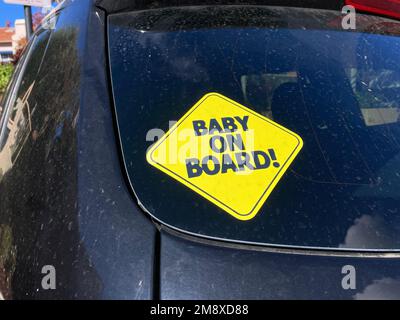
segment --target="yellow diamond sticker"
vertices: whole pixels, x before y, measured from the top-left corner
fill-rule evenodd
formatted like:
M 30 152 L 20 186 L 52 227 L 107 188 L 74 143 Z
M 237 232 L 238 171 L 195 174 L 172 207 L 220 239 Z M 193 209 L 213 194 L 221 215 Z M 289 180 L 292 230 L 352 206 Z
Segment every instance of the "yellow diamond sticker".
M 147 160 L 150 164 L 178 181 L 224 210 L 234 217 L 240 220 L 250 220 L 255 216 L 300 151 L 303 145 L 302 139 L 295 133 L 248 108 L 218 93 L 209 93 L 203 97 L 161 138 L 148 149 Z

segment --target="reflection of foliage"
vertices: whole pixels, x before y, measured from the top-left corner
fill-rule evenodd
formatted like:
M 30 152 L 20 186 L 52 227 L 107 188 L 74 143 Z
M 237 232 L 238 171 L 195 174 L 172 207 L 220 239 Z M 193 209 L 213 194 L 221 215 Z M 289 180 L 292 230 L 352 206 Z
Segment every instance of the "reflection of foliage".
M 13 61 L 14 65 L 17 64 L 21 56 L 23 51 L 27 44 L 27 39 L 24 37 L 19 40 L 18 40 L 16 48 L 16 53 L 14 55 Z
M 17 41 L 16 50 L 15 55 L 14 53 L 13 64 L 17 64 L 23 51 L 26 46 L 28 42 L 25 36 Z M 32 23 L 33 31 L 37 30 L 38 28 L 41 24 L 45 16 L 42 12 L 38 11 L 32 15 Z
M 45 16 L 42 12 L 38 11 L 32 15 L 32 20 L 33 30 L 36 30 L 40 25 Z
M 370 108 L 381 108 L 398 107 L 399 105 L 398 101 L 393 101 L 391 100 L 381 92 L 370 92 L 366 90 L 362 90 L 362 91 L 355 92 L 355 95 L 361 108 L 367 109 Z
M 13 274 L 15 270 L 16 257 L 15 252 L 15 248 L 13 245 L 12 232 L 10 227 L 4 224 L 0 224 L 0 291 L 3 295 L 3 298 L 7 299 L 11 298 L 11 279 Z
M 382 107 L 382 101 L 377 98 L 374 94 L 370 93 L 367 91 L 361 91 L 355 93 L 357 99 L 361 108 L 378 108 Z
M 398 97 L 400 89 L 400 80 L 398 72 L 392 70 L 382 69 L 376 70 L 370 69 L 360 71 L 359 87 L 355 94 L 362 108 L 372 108 L 395 107 L 399 107 Z
M 0 65 L 0 93 L 2 93 L 4 92 L 11 77 L 13 70 L 13 66 L 11 65 Z

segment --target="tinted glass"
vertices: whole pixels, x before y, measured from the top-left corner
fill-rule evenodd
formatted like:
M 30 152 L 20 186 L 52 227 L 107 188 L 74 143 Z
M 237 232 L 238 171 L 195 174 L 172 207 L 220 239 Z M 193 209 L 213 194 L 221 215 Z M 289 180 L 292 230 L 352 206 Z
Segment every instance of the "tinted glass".
M 13 165 L 17 159 L 32 129 L 32 117 L 36 110 L 37 103 L 33 104 L 30 103 L 31 94 L 37 78 L 50 35 L 50 31 L 42 31 L 31 40 L 31 44 L 28 49 L 27 56 L 21 61 L 22 65 L 16 68 L 15 92 L 9 92 L 9 96 L 4 114 L 2 116 L 2 124 L 0 130 L 0 182 L 2 177 Z
M 111 67 L 116 111 L 126 168 L 133 188 L 143 208 L 161 222 L 182 230 L 211 237 L 238 241 L 296 246 L 368 249 L 400 249 L 400 125 L 399 121 L 400 99 L 400 37 L 395 34 L 400 24 L 390 20 L 359 15 L 358 30 L 348 32 L 341 29 L 341 16 L 334 12 L 310 10 L 251 7 L 216 7 L 210 8 L 168 9 L 111 16 L 109 26 Z M 210 92 L 218 92 L 266 116 L 300 135 L 304 142 L 304 147 L 255 218 L 245 222 L 237 220 L 183 185 L 146 163 L 146 151 L 162 133 L 167 131 L 171 121 L 178 120 L 204 95 Z

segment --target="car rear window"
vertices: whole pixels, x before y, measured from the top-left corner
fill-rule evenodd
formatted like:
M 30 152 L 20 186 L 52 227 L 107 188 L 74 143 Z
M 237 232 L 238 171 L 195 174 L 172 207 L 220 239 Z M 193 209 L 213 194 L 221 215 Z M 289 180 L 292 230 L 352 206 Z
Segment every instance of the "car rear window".
M 126 169 L 133 190 L 142 208 L 161 223 L 192 234 L 232 241 L 288 246 L 358 249 L 400 249 L 400 44 L 400 23 L 387 19 L 357 14 L 357 30 L 342 30 L 341 15 L 333 11 L 245 6 L 220 6 L 161 9 L 110 15 L 108 33 L 112 82 L 118 127 Z M 146 151 L 204 95 L 211 92 L 217 92 L 272 120 L 299 135 L 305 145 L 254 218 L 247 221 L 240 221 L 178 181 L 151 166 L 146 160 Z

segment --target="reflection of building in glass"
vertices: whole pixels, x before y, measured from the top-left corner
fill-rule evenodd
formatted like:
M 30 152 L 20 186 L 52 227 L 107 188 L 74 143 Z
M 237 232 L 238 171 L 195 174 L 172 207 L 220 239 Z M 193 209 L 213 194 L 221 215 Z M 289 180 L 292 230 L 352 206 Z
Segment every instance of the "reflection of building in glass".
M 4 175 L 13 165 L 17 159 L 20 152 L 29 136 L 32 129 L 31 124 L 31 109 L 28 100 L 32 90 L 34 83 L 32 84 L 22 98 L 18 98 L 12 110 L 7 123 L 4 139 L 1 143 L 0 148 L 0 181 Z

